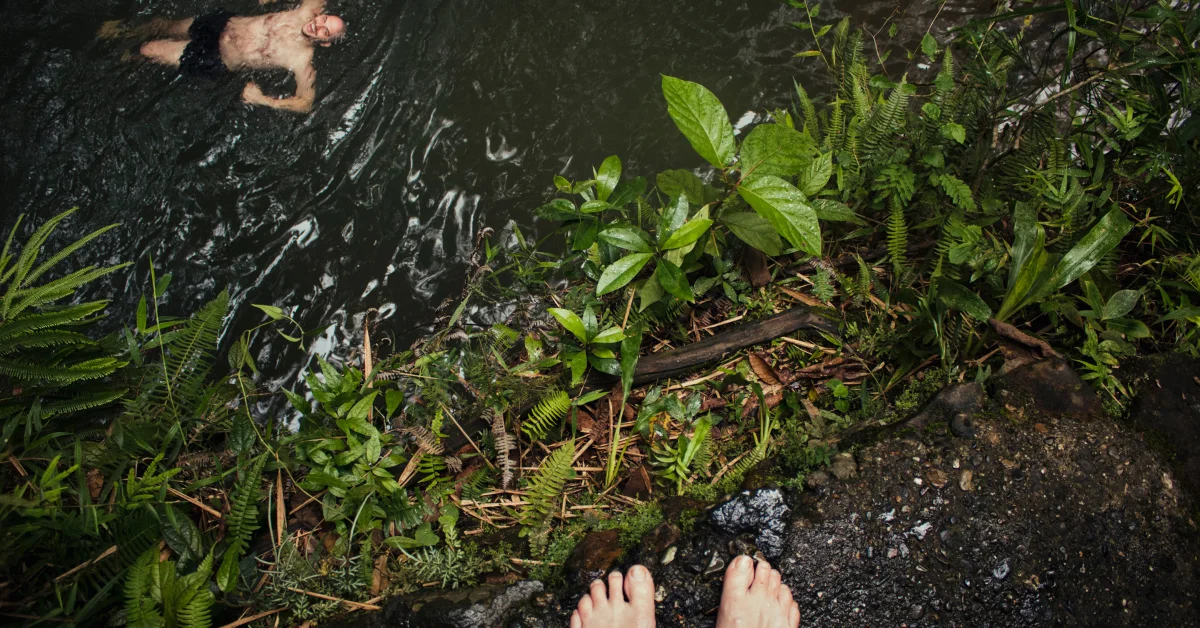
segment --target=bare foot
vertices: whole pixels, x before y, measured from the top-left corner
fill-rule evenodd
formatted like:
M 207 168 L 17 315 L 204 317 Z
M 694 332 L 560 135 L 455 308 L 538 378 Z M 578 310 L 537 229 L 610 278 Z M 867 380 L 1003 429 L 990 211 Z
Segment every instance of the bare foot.
M 653 628 L 655 624 L 655 590 L 650 572 L 640 564 L 630 568 L 628 578 L 623 578 L 621 573 L 615 571 L 609 575 L 607 587 L 603 581 L 598 579 L 591 584 L 590 593 L 582 598 L 570 620 L 570 628 Z
M 728 567 L 724 577 L 724 583 L 717 621 L 717 628 L 797 628 L 800 620 L 799 606 L 793 600 L 789 586 L 781 584 L 781 574 L 765 562 L 759 562 L 756 569 L 751 558 L 744 555 L 736 558 Z

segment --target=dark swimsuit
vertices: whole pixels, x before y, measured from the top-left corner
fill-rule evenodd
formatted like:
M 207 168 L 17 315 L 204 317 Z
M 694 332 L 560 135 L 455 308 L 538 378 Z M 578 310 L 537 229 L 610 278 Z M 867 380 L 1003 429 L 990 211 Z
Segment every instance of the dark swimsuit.
M 229 20 L 234 14 L 222 9 L 195 18 L 188 30 L 190 41 L 185 48 L 180 60 L 180 70 L 184 75 L 208 78 L 219 77 L 227 73 L 228 69 L 221 58 L 220 45 L 220 38 Z

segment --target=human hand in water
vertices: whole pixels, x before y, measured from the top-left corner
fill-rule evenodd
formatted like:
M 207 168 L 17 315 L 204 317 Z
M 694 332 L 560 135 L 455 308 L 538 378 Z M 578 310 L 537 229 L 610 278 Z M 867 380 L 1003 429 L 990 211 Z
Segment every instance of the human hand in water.
M 253 82 L 248 82 L 243 90 L 242 97 L 243 102 L 254 105 L 264 104 L 266 97 L 259 86 Z

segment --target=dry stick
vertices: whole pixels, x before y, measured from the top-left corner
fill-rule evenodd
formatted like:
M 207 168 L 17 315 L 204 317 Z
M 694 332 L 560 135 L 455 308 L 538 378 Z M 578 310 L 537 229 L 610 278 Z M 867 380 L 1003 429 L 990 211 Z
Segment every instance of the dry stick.
M 282 484 L 281 470 L 277 470 L 276 495 L 276 523 L 277 533 L 276 546 L 278 552 L 278 547 L 282 545 L 287 516 L 284 501 L 284 496 Z
M 1104 70 L 1099 72 L 1067 89 L 1059 91 L 1040 103 L 1036 103 L 1029 109 L 1019 114 L 1023 117 L 1028 115 L 1036 111 L 1042 107 L 1059 98 L 1069 94 L 1093 82 L 1109 72 L 1121 70 L 1127 68 L 1136 64 L 1138 62 L 1130 62 L 1109 67 Z
M 457 421 L 447 408 L 443 404 L 442 408 L 445 413 L 449 417 L 456 427 L 463 435 L 488 466 L 495 471 L 495 467 L 490 460 L 486 457 L 478 446 Z
M 356 602 L 349 600 L 292 587 L 286 587 L 291 591 L 330 601 L 333 601 L 345 604 L 354 608 L 361 608 L 367 610 L 382 610 L 379 606 L 372 604 Z
M 368 318 L 365 314 L 363 322 L 364 337 L 363 342 L 363 349 L 364 355 L 363 359 L 364 373 L 365 378 L 371 375 L 373 363 L 369 334 L 369 325 Z M 373 421 L 373 405 L 368 410 L 367 421 Z M 369 380 L 365 386 L 370 389 L 373 385 Z
M 314 495 L 310 495 L 308 499 L 288 512 L 288 516 L 295 514 L 309 504 L 315 501 L 321 497 L 326 491 L 322 490 Z
M 287 610 L 287 607 L 282 607 L 276 609 L 270 610 L 246 617 L 244 617 L 236 621 L 221 626 L 220 628 L 234 628 L 251 623 L 258 620 L 281 612 Z
M 114 545 L 99 555 L 85 562 L 80 564 L 55 578 L 54 582 L 58 583 L 83 569 L 88 567 L 113 554 L 118 550 L 118 546 Z
M 168 487 L 168 491 L 172 494 L 186 501 L 219 519 L 223 518 L 222 513 L 208 506 L 202 502 L 194 498 L 183 493 L 172 487 Z

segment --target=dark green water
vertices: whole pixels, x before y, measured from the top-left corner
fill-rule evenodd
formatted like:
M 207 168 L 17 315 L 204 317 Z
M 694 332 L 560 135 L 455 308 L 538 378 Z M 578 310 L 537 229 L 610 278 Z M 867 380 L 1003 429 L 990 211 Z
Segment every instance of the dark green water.
M 93 293 L 113 297 L 113 324 L 132 320 L 133 305 L 148 282 L 148 256 L 175 277 L 164 311 L 185 314 L 227 287 L 238 307 L 234 330 L 258 322 L 248 303 L 270 303 L 294 310 L 307 325 L 332 324 L 317 351 L 336 356 L 360 341 L 363 312 L 379 307 L 385 329 L 406 347 L 445 297 L 459 293 L 475 232 L 486 225 L 503 235 L 512 222 L 528 233 L 540 230 L 530 211 L 550 197 L 553 174 L 583 179 L 606 155 L 620 154 L 627 173 L 651 176 L 661 169 L 702 165 L 668 119 L 659 91 L 660 73 L 704 83 L 721 98 L 735 121 L 750 122 L 756 112 L 789 104 L 792 79 L 816 86 L 820 60 L 793 58 L 811 39 L 788 25 L 802 14 L 775 0 L 614 0 L 602 3 L 544 0 L 333 2 L 328 9 L 348 20 L 348 40 L 317 53 L 318 97 L 315 113 L 303 117 L 240 104 L 237 98 L 247 76 L 214 82 L 186 80 L 165 68 L 120 59 L 129 46 L 93 41 L 94 30 L 106 18 L 188 17 L 220 6 L 194 0 L 122 2 L 64 1 L 8 3 L 0 29 L 0 150 L 3 159 L 0 216 L 5 233 L 22 211 L 37 222 L 73 205 L 82 209 L 61 232 L 61 241 L 114 221 L 124 225 L 84 255 L 89 263 L 137 262 L 136 271 L 117 274 Z M 892 18 L 913 46 L 940 8 L 936 3 L 842 2 L 836 3 L 875 30 Z M 275 96 L 291 92 L 290 80 L 279 74 L 255 76 Z M 961 21 L 968 9 L 946 6 L 938 27 Z M 832 22 L 846 14 L 826 5 L 817 24 Z M 281 362 L 269 342 L 258 357 L 265 365 Z M 223 5 L 246 14 L 261 11 L 255 4 L 242 1 Z M 296 372 L 272 368 L 282 382 Z

